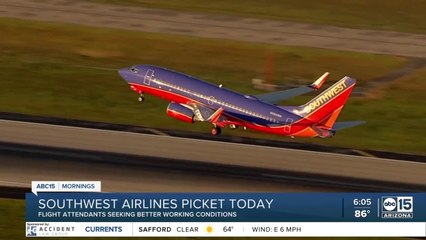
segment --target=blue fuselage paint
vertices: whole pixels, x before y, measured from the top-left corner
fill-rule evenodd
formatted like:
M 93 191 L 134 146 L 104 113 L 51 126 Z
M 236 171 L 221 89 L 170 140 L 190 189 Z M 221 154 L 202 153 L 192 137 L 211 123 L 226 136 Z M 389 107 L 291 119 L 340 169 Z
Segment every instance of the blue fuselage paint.
M 133 71 L 120 69 L 120 73 L 129 84 L 136 84 L 165 91 L 183 96 L 212 109 L 224 108 L 224 114 L 248 122 L 264 126 L 281 126 L 296 122 L 302 118 L 277 106 L 267 103 L 261 101 L 252 96 L 243 95 L 238 93 L 212 84 L 181 73 L 151 65 L 138 65 L 132 67 Z

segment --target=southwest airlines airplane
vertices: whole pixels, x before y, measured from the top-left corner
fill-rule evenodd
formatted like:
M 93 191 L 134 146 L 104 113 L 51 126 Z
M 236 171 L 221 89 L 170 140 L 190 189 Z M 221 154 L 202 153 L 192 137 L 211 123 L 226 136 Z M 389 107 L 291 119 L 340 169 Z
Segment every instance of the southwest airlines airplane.
M 233 129 L 240 127 L 247 128 L 259 131 L 293 137 L 318 137 L 325 138 L 334 136 L 337 130 L 354 126 L 364 123 L 361 121 L 335 122 L 357 81 L 349 77 L 344 77 L 329 88 L 305 104 L 298 106 L 279 106 L 275 104 L 283 100 L 317 90 L 322 86 L 329 74 L 327 72 L 312 84 L 307 86 L 254 96 L 241 94 L 213 84 L 205 82 L 190 76 L 167 69 L 150 65 L 136 65 L 131 67 L 119 69 L 119 74 L 130 85 L 130 89 L 140 94 L 139 101 L 144 101 L 144 92 L 170 101 L 166 111 L 168 115 L 181 121 L 190 123 L 207 121 L 213 124 L 212 135 L 219 135 L 222 128 L 227 126 Z

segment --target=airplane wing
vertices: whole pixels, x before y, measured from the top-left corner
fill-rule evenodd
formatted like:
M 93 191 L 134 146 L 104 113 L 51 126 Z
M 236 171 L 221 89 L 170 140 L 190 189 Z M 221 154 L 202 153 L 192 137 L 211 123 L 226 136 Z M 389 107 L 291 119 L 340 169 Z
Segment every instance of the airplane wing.
M 304 86 L 296 88 L 279 91 L 275 92 L 257 95 L 255 97 L 260 100 L 266 102 L 274 104 L 287 99 L 301 95 L 305 94 L 312 91 L 317 90 L 320 88 L 328 77 L 330 72 L 326 72 L 319 78 L 313 83 L 307 86 Z

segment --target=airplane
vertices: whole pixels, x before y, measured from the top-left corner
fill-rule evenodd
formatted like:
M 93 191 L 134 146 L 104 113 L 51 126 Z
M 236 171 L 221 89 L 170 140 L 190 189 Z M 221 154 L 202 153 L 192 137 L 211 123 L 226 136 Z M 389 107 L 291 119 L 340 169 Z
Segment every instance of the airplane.
M 337 130 L 356 126 L 365 122 L 361 121 L 335 122 L 356 83 L 355 79 L 348 77 L 344 77 L 333 85 L 311 100 L 301 106 L 280 106 L 275 104 L 287 99 L 320 89 L 329 75 L 328 71 L 310 85 L 291 89 L 257 95 L 244 95 L 225 88 L 221 85 L 215 85 L 195 78 L 191 76 L 161 67 L 150 65 L 137 65 L 119 69 L 119 75 L 130 85 L 130 89 L 139 94 L 139 101 L 144 101 L 146 93 L 165 99 L 170 102 L 166 110 L 167 115 L 174 118 L 187 123 L 204 122 L 210 122 L 213 126 L 211 130 L 212 135 L 221 135 L 221 129 L 227 126 L 232 129 L 241 127 L 268 133 L 293 137 L 312 137 L 329 138 L 334 136 Z

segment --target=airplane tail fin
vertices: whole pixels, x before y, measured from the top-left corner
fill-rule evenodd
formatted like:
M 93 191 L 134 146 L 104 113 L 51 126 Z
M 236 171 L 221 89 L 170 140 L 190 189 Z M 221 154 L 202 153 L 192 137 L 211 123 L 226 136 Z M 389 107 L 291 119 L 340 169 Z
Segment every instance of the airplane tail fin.
M 334 124 L 344 105 L 349 97 L 352 90 L 356 83 L 355 79 L 348 77 L 344 77 L 333 85 L 311 100 L 305 104 L 297 107 L 292 110 L 292 112 L 310 120 L 310 121 L 314 122 L 316 126 L 327 129 L 332 129 Z
M 336 122 L 339 115 L 351 93 L 356 83 L 355 79 L 348 77 L 344 77 L 333 85 L 311 100 L 304 105 L 292 107 L 286 106 L 280 107 L 286 110 L 302 117 L 310 122 L 310 128 L 308 128 L 307 136 L 316 136 L 324 138 L 329 137 L 333 137 L 337 130 L 352 127 L 364 123 L 363 121 L 341 122 Z

